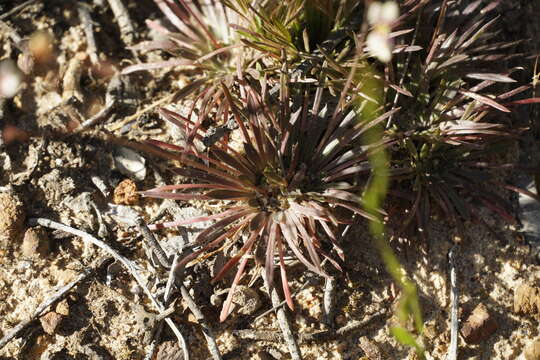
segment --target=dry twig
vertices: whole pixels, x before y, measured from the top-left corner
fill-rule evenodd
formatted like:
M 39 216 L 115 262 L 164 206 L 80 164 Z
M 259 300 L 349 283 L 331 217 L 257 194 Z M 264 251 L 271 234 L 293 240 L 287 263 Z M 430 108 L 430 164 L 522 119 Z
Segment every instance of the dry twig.
M 207 342 L 209 350 L 214 360 L 221 360 L 222 358 L 214 335 L 203 314 L 185 286 L 181 284 L 180 288 L 182 297 L 187 304 L 189 308 L 202 328 L 203 332 Z
M 325 279 L 325 286 L 323 300 L 323 310 L 324 308 L 323 320 L 326 325 L 333 328 L 333 316 L 335 304 L 336 281 L 333 277 Z
M 286 342 L 290 353 L 293 360 L 300 360 L 302 359 L 300 350 L 297 343 L 290 326 L 287 316 L 283 307 L 278 307 L 281 302 L 279 296 L 275 287 L 270 287 L 268 281 L 266 274 L 263 270 L 262 275 L 264 280 L 265 286 L 269 293 L 273 306 L 277 307 L 276 311 L 277 318 L 282 332 L 282 335 Z
M 26 7 L 36 2 L 38 0 L 29 0 L 25 2 L 17 6 L 16 6 L 9 11 L 5 13 L 0 15 L 0 20 L 4 20 L 20 11 Z
M 450 345 L 448 349 L 447 360 L 457 360 L 458 344 L 458 332 L 459 320 L 458 316 L 459 294 L 457 285 L 455 261 L 456 253 L 458 249 L 458 245 L 454 245 L 450 251 L 448 255 L 450 270 L 451 296 L 450 295 L 451 303 L 451 338 Z
M 63 76 L 63 81 L 62 86 L 63 90 L 62 97 L 64 103 L 66 103 L 73 98 L 75 98 L 82 103 L 84 98 L 83 94 L 80 88 L 80 80 L 83 72 L 83 68 L 84 54 L 78 54 L 72 58 L 68 63 L 67 68 Z
M 120 129 L 127 124 L 135 120 L 147 112 L 148 112 L 171 101 L 177 95 L 177 91 L 170 94 L 159 100 L 136 112 L 136 113 L 125 118 L 120 122 L 109 125 L 108 128 L 109 131 L 116 131 Z
M 143 237 L 149 247 L 152 254 L 155 255 L 159 263 L 159 265 L 166 269 L 170 269 L 170 261 L 167 255 L 154 236 L 140 215 L 135 221 L 137 226 Z M 168 305 L 167 303 L 168 293 L 166 296 L 165 304 Z
M 180 256 L 176 253 L 171 265 L 165 252 L 155 238 L 142 218 L 140 216 L 136 221 L 138 227 L 149 245 L 163 267 L 170 268 L 169 275 L 165 291 L 164 302 L 167 307 L 170 304 L 172 289 L 175 283 L 180 289 L 182 297 L 187 304 L 189 308 L 202 328 L 209 350 L 214 360 L 220 360 L 222 359 L 215 337 L 202 312 L 189 293 L 187 289 L 182 283 L 184 266 L 178 266 Z
M 342 337 L 348 334 L 366 327 L 369 323 L 381 317 L 385 313 L 381 312 L 377 312 L 367 316 L 364 320 L 355 320 L 336 330 L 325 330 L 313 333 L 301 333 L 299 336 L 299 342 L 322 341 L 327 341 Z M 277 331 L 267 330 L 260 331 L 248 329 L 244 329 L 242 330 L 237 330 L 233 331 L 233 334 L 243 339 L 257 340 L 277 342 L 281 342 L 284 338 Z
M 126 7 L 124 5 L 121 0 L 108 0 L 111 9 L 116 19 L 120 32 L 120 36 L 126 45 L 130 46 L 134 44 L 135 38 L 135 30 Z
M 88 5 L 84 3 L 79 2 L 77 6 L 78 14 L 84 30 L 87 42 L 87 52 L 89 56 L 90 60 L 93 65 L 97 65 L 99 61 L 97 53 L 97 48 L 93 28 L 93 24 Z
M 110 113 L 115 106 L 117 102 L 113 101 L 104 106 L 100 111 L 90 118 L 82 122 L 74 131 L 75 133 L 83 131 L 105 119 Z
M 254 322 L 256 322 L 260 319 L 271 313 L 275 311 L 286 304 L 286 300 L 284 300 L 280 302 L 280 303 L 265 311 L 261 314 L 255 318 Z M 296 290 L 291 296 L 293 299 L 302 290 L 309 284 L 310 284 L 311 280 L 308 280 L 303 283 L 298 290 Z
M 112 259 L 109 258 L 98 262 L 98 265 L 93 268 L 87 269 L 73 281 L 57 290 L 54 294 L 39 305 L 30 317 L 29 319 L 20 323 L 7 333 L 0 341 L 0 350 L 8 343 L 25 329 L 48 309 L 52 305 L 63 299 L 69 291 L 93 275 L 94 275 L 97 270 Z
M 50 228 L 67 232 L 80 237 L 86 242 L 90 243 L 104 250 L 118 261 L 123 264 L 128 271 L 134 277 L 138 284 L 145 292 L 159 312 L 163 312 L 165 308 L 155 297 L 146 285 L 143 278 L 139 273 L 135 264 L 130 260 L 119 254 L 112 248 L 102 241 L 94 237 L 89 234 L 74 228 L 43 218 L 34 218 L 29 221 L 30 225 L 39 225 Z M 187 350 L 187 345 L 183 336 L 174 322 L 169 318 L 164 319 L 173 332 L 177 337 L 180 345 L 183 350 L 185 360 L 189 360 L 189 353 Z

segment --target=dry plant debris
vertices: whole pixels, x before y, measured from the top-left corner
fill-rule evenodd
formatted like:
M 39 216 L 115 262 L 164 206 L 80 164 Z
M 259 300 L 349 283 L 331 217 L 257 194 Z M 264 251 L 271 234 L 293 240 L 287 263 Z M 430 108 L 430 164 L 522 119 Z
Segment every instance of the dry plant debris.
M 140 195 L 137 192 L 137 186 L 133 180 L 129 179 L 124 179 L 115 187 L 114 191 L 113 200 L 115 204 L 130 205 L 134 205 L 138 203 Z
M 479 303 L 473 310 L 462 326 L 461 333 L 468 344 L 477 344 L 484 341 L 496 331 L 498 327 L 497 322 L 489 312 L 486 306 L 482 303 Z
M 138 199 L 137 191 L 171 183 L 189 187 L 189 177 L 204 175 L 186 167 L 180 159 L 172 168 L 150 156 L 148 144 L 174 142 L 215 161 L 211 148 L 224 143 L 239 154 L 230 161 L 241 161 L 248 150 L 238 148 L 243 131 L 233 118 L 238 114 L 243 120 L 258 111 L 258 92 L 280 105 L 267 113 L 303 122 L 314 114 L 318 120 L 332 118 L 333 101 L 287 109 L 286 99 L 320 99 L 315 86 L 322 84 L 339 96 L 348 67 L 370 65 L 380 71 L 389 113 L 378 122 L 398 135 L 387 145 L 407 163 L 393 163 L 396 188 L 389 202 L 389 220 L 398 219 L 399 240 L 393 243 L 407 271 L 418 283 L 428 321 L 437 329 L 425 342 L 432 358 L 441 358 L 448 347 L 448 326 L 442 313 L 448 312 L 450 285 L 445 273 L 448 240 L 465 218 L 458 269 L 459 302 L 487 303 L 498 321 L 497 334 L 475 345 L 459 344 L 460 350 L 483 359 L 509 360 L 522 352 L 526 360 L 538 359 L 537 320 L 540 309 L 540 292 L 534 284 L 540 271 L 534 253 L 522 249 L 533 245 L 515 240 L 513 229 L 486 215 L 489 210 L 512 224 L 514 200 L 497 182 L 506 181 L 505 164 L 486 182 L 483 175 L 502 158 L 493 153 L 488 164 L 474 159 L 481 151 L 452 152 L 459 144 L 474 143 L 489 147 L 493 139 L 510 135 L 500 125 L 517 125 L 521 131 L 538 120 L 525 109 L 516 120 L 511 113 L 535 91 L 528 80 L 529 55 L 540 37 L 535 25 L 511 19 L 540 17 L 539 5 L 529 1 L 400 1 L 400 17 L 370 19 L 384 39 L 392 60 L 384 65 L 369 57 L 355 64 L 347 52 L 363 40 L 350 35 L 361 30 L 362 11 L 356 12 L 353 0 L 334 2 L 348 5 L 344 12 L 325 7 L 325 1 L 304 2 L 320 33 L 294 22 L 304 16 L 299 0 L 286 3 L 269 0 L 263 12 L 250 11 L 245 20 L 228 8 L 197 6 L 204 3 L 179 0 L 16 1 L 0 3 L 0 59 L 20 67 L 7 99 L 0 98 L 0 299 L 1 357 L 32 359 L 48 358 L 185 359 L 187 347 L 193 360 L 220 357 L 208 347 L 213 338 L 225 359 L 283 359 L 291 355 L 278 326 L 289 327 L 288 341 L 295 358 L 345 360 L 364 358 L 411 359 L 410 355 L 387 334 L 388 316 L 374 316 L 394 302 L 396 294 L 358 218 L 352 234 L 336 236 L 348 261 L 338 261 L 344 272 L 333 272 L 325 284 L 295 263 L 289 251 L 284 254 L 294 313 L 288 311 L 279 276 L 269 299 L 258 275 L 264 266 L 249 259 L 232 302 L 235 314 L 223 324 L 209 298 L 230 288 L 230 282 L 210 283 L 211 275 L 240 250 L 236 244 L 222 243 L 224 253 L 184 264 L 181 274 L 152 262 L 143 250 L 136 224 L 118 222 L 107 215 L 112 202 L 126 205 L 122 209 L 164 222 L 187 221 L 181 228 L 155 231 L 156 244 L 169 244 L 178 265 L 183 255 L 178 237 L 188 245 L 219 219 L 207 219 L 223 210 L 223 199 L 181 201 L 161 207 L 154 200 Z M 140 286 L 119 266 L 113 266 L 89 284 L 85 270 L 99 251 L 78 241 L 78 235 L 113 253 L 141 276 Z M 151 322 L 130 321 L 135 314 L 176 325 L 186 339 L 183 349 L 168 328 L 159 324 L 150 346 L 139 333 L 152 334 Z M 142 94 L 129 107 L 114 80 L 123 72 Z M 136 160 L 135 167 L 115 165 L 119 145 L 130 146 L 127 139 L 140 145 L 137 157 L 123 156 L 123 162 Z M 463 328 L 471 340 L 491 319 L 479 311 Z M 58 220 L 56 230 L 25 229 L 24 217 Z M 179 211 L 193 205 L 207 221 L 193 224 Z M 351 14 L 358 21 L 333 29 L 326 12 L 336 19 Z M 343 141 L 352 122 L 343 121 L 333 138 Z M 417 169 L 442 170 L 445 176 L 441 183 Z M 419 252 L 415 238 L 429 233 L 429 247 Z M 277 21 L 261 28 L 261 17 L 278 15 Z M 313 250 L 333 251 L 324 238 Z M 254 152 L 266 156 L 273 149 L 266 143 Z M 275 182 L 275 169 L 262 169 L 261 174 Z M 137 180 L 117 187 L 111 197 L 111 191 L 125 176 Z M 182 301 L 190 303 L 190 311 L 174 312 Z M 151 310 L 144 291 L 161 306 Z M 517 147 L 506 152 L 504 161 L 517 156 Z M 76 292 L 75 301 L 59 301 L 70 292 Z M 106 129 L 122 135 L 124 142 L 113 138 Z M 180 126 L 164 127 L 165 120 L 176 121 Z M 26 336 L 40 330 L 39 318 L 46 334 Z M 59 292 L 48 302 L 54 289 L 69 283 Z M 476 222 L 486 222 L 490 231 L 478 228 Z M 479 71 L 474 61 L 480 59 L 486 64 Z M 107 96 L 107 88 L 115 88 L 116 97 Z M 237 44 L 237 33 L 250 36 Z M 249 1 L 232 0 L 233 4 L 245 6 Z M 88 232 L 68 233 L 77 226 Z M 300 170 L 295 182 L 311 169 Z M 257 115 L 251 124 L 267 121 Z M 239 97 L 240 88 L 252 98 Z M 403 191 L 414 183 L 414 193 Z M 491 32 L 500 23 L 503 31 Z M 149 41 L 135 44 L 135 37 Z M 202 156 L 196 164 L 208 164 Z M 514 312 L 508 311 L 513 296 Z M 507 46 L 507 39 L 520 41 Z M 169 287 L 160 283 L 169 277 Z M 524 86 L 513 87 L 515 79 Z M 299 138 L 310 141 L 304 132 Z
M 50 250 L 50 241 L 49 237 L 47 233 L 43 228 L 37 227 L 33 227 L 26 230 L 21 247 L 21 251 L 24 256 L 29 257 L 33 257 L 37 256 L 42 257 L 46 257 Z

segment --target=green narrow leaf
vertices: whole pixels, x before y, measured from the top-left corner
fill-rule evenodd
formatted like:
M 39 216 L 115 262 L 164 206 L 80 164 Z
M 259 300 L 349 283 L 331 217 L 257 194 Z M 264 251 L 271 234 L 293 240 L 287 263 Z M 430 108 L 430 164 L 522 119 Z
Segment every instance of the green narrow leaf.
M 424 355 L 424 351 L 423 347 L 419 344 L 418 343 L 411 333 L 405 329 L 401 327 L 392 327 L 391 329 L 390 327 L 390 332 L 401 344 L 415 348 L 416 352 L 421 354 L 422 358 Z

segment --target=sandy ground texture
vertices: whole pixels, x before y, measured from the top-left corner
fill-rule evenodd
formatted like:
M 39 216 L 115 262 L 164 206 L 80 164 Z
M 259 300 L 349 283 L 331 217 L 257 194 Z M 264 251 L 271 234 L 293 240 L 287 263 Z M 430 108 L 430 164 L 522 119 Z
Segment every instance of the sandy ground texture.
M 131 275 L 117 262 L 113 263 L 106 252 L 67 232 L 36 225 L 31 219 L 43 218 L 76 228 L 101 240 L 136 265 L 144 283 L 155 294 L 163 292 L 168 272 L 150 258 L 139 229 L 130 221 L 137 213 L 149 223 L 212 213 L 220 206 L 179 203 L 140 198 L 135 191 L 178 181 L 160 162 L 133 152 L 101 136 L 100 126 L 120 137 L 141 140 L 153 137 L 172 142 L 183 140 L 181 134 L 160 119 L 152 106 L 161 98 L 166 105 L 172 92 L 187 81 L 170 69 L 118 78 L 118 70 L 135 62 L 162 59 L 159 52 L 140 54 L 125 47 L 151 37 L 143 21 L 162 17 L 152 0 L 126 1 L 134 33 L 121 32 L 107 0 L 82 1 L 38 0 L 6 16 L 1 15 L 24 1 L 0 2 L 0 59 L 19 57 L 14 38 L 35 39 L 34 34 L 47 34 L 49 58 L 35 64 L 18 96 L 2 104 L 0 126 L 3 130 L 15 126 L 24 132 L 13 131 L 14 141 L 0 148 L 0 338 L 21 322 L 34 319 L 19 335 L 0 349 L 0 359 L 144 359 L 150 351 L 159 311 Z M 540 317 L 540 261 L 534 238 L 485 215 L 491 229 L 467 223 L 467 237 L 455 248 L 460 322 L 459 359 L 540 359 L 538 321 Z M 343 242 L 347 259 L 343 274 L 336 274 L 332 285 L 305 271 L 301 265 L 290 265 L 296 311 L 288 315 L 305 359 L 368 360 L 417 358 L 389 335 L 389 328 L 399 322 L 394 313 L 400 292 L 387 274 L 365 226 L 358 224 L 344 235 Z M 223 359 L 290 359 L 274 313 L 257 268 L 252 268 L 234 300 L 235 310 L 225 322 L 219 323 L 219 314 L 231 277 L 213 285 L 209 281 L 225 260 L 223 254 L 186 269 L 184 283 L 213 330 Z M 414 240 L 393 240 L 393 244 L 405 268 L 418 285 L 425 323 L 424 345 L 432 359 L 444 359 L 450 342 L 450 287 L 448 254 L 452 246 L 453 231 L 434 218 L 427 245 Z M 181 298 L 172 304 L 172 319 L 184 335 L 192 360 L 207 359 L 211 357 L 200 323 Z M 515 20 L 540 14 L 532 1 L 515 2 L 502 19 L 507 37 L 539 34 L 537 25 Z M 155 232 L 156 236 L 169 255 L 180 248 L 208 223 L 195 227 Z M 165 325 L 153 359 L 184 359 L 174 335 Z M 119 106 L 98 125 L 82 133 L 71 134 L 82 123 L 104 109 L 112 95 Z M 85 275 L 64 297 L 36 316 L 35 310 L 61 287 Z M 90 45 L 79 6 L 85 6 L 93 27 L 95 51 Z M 324 318 L 324 289 L 334 301 L 332 316 Z M 519 199 L 504 193 L 518 208 Z

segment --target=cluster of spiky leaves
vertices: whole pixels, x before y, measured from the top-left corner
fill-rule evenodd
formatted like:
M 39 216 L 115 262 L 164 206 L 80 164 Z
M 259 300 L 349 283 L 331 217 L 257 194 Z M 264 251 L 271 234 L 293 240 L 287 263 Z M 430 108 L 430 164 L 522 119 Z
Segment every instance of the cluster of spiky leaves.
M 232 293 L 244 270 L 248 257 L 258 247 L 265 249 L 265 269 L 267 279 L 272 282 L 275 264 L 274 257 L 278 258 L 284 292 L 289 306 L 293 308 L 283 256 L 289 249 L 309 270 L 326 277 L 320 259 L 327 259 L 339 269 L 339 265 L 327 251 L 333 249 L 343 260 L 343 255 L 335 229 L 340 224 L 351 223 L 351 219 L 340 212 L 340 208 L 369 219 L 374 218 L 363 210 L 359 195 L 369 174 L 368 153 L 390 142 L 385 138 L 374 144 L 362 144 L 362 134 L 387 118 L 386 114 L 369 123 L 356 122 L 357 115 L 351 102 L 337 105 L 338 99 L 329 100 L 323 105 L 320 100 L 327 95 L 322 87 L 317 87 L 312 95 L 308 86 L 293 87 L 281 86 L 279 97 L 284 101 L 270 100 L 267 84 L 263 80 L 261 92 L 250 86 L 242 108 L 237 108 L 234 102 L 230 104 L 239 127 L 242 145 L 238 150 L 223 140 L 208 148 L 204 154 L 190 151 L 180 147 L 155 141 L 150 142 L 155 146 L 171 152 L 169 156 L 181 162 L 183 166 L 174 171 L 198 182 L 194 183 L 165 186 L 143 192 L 144 196 L 185 200 L 227 200 L 226 210 L 218 214 L 164 225 L 172 226 L 210 219 L 221 219 L 197 236 L 195 243 L 202 248 L 182 261 L 186 263 L 206 251 L 220 246 L 226 241 L 237 242 L 246 231 L 250 234 L 238 253 L 230 259 L 214 280 L 219 280 L 227 270 L 240 261 L 238 272 L 221 318 L 227 315 Z M 188 119 L 168 110 L 161 110 L 162 117 L 180 126 L 192 128 L 196 125 Z M 195 141 L 202 141 L 204 132 L 200 130 L 195 137 Z M 331 248 L 320 242 L 322 238 L 330 240 Z M 285 101 L 290 96 L 295 101 Z M 330 106 L 336 110 L 330 113 Z
M 219 220 L 199 234 L 194 243 L 200 248 L 181 262 L 186 264 L 209 250 L 239 244 L 240 250 L 226 264 L 214 280 L 219 280 L 230 268 L 238 264 L 238 270 L 222 313 L 223 320 L 229 312 L 233 293 L 243 274 L 250 254 L 264 252 L 265 275 L 272 284 L 275 267 L 279 267 L 283 291 L 289 305 L 293 307 L 284 260 L 285 254 L 292 253 L 309 269 L 324 276 L 323 258 L 340 268 L 331 251 L 344 258 L 336 231 L 339 225 L 351 222 L 351 213 L 372 221 L 373 215 L 363 210 L 361 196 L 371 172 L 368 157 L 371 153 L 386 148 L 391 154 L 390 175 L 394 180 L 389 193 L 405 200 L 408 214 L 402 223 L 426 231 L 432 214 L 441 213 L 458 227 L 463 220 L 475 219 L 481 221 L 478 208 L 485 207 L 513 222 L 511 207 L 500 194 L 496 172 L 511 165 L 497 161 L 497 150 L 507 148 L 507 143 L 519 137 L 520 131 L 509 129 L 502 120 L 514 105 L 534 102 L 538 99 L 510 100 L 530 87 L 523 86 L 510 90 L 501 87 L 512 82 L 512 70 L 497 69 L 509 56 L 503 52 L 514 45 L 496 41 L 496 17 L 489 14 L 495 7 L 492 3 L 481 9 L 482 2 L 409 0 L 402 4 L 402 16 L 394 22 L 391 37 L 396 43 L 392 62 L 379 64 L 367 55 L 363 40 L 370 29 L 366 24 L 357 22 L 366 12 L 362 1 L 292 1 L 200 0 L 195 2 L 166 0 L 155 0 L 177 31 L 172 32 L 155 23 L 149 24 L 167 35 L 166 50 L 177 57 L 164 63 L 139 65 L 128 68 L 125 72 L 175 65 L 189 66 L 197 71 L 192 82 L 180 94 L 194 98 L 188 117 L 162 108 L 160 115 L 186 131 L 188 141 L 184 147 L 152 140 L 156 153 L 182 164 L 173 171 L 191 179 L 189 183 L 161 187 L 142 192 L 147 196 L 180 200 L 224 201 L 224 212 L 160 225 L 175 226 L 210 220 Z M 210 117 L 220 124 L 235 123 L 240 140 L 230 143 L 228 136 L 205 144 L 205 120 Z M 381 138 L 366 144 L 364 134 L 376 128 L 385 135 Z M 370 95 L 381 90 L 386 103 L 381 103 Z M 147 48 L 164 48 L 162 42 L 143 45 Z M 381 115 L 365 116 L 367 110 Z M 509 190 L 524 191 L 504 184 Z
M 437 212 L 457 227 L 458 235 L 462 235 L 462 221 L 474 220 L 483 222 L 479 215 L 480 207 L 486 207 L 510 223 L 515 223 L 512 208 L 501 195 L 501 186 L 517 191 L 525 192 L 515 187 L 499 183 L 496 172 L 509 166 L 504 159 L 510 143 L 519 137 L 520 130 L 509 130 L 507 114 L 513 105 L 536 102 L 537 98 L 508 102 L 508 99 L 530 88 L 523 86 L 508 90 L 508 85 L 517 82 L 509 76 L 517 69 L 508 70 L 505 66 L 510 59 L 520 55 L 507 52 L 518 43 L 497 41 L 497 29 L 496 3 L 488 3 L 484 6 L 482 1 L 463 2 L 435 1 L 414 14 L 415 29 L 409 33 L 408 45 L 418 51 L 397 55 L 387 71 L 390 75 L 388 81 L 396 83 L 389 93 L 390 107 L 406 109 L 387 123 L 388 129 L 401 139 L 393 157 L 393 165 L 403 169 L 393 188 L 392 194 L 408 199 L 409 213 L 401 228 L 411 225 L 425 235 L 431 215 Z M 429 28 L 436 23 L 434 31 L 421 31 Z
M 351 55 L 354 43 L 351 35 L 354 28 L 353 18 L 358 18 L 361 0 L 350 0 L 338 2 L 330 0 L 302 1 L 270 1 L 252 2 L 244 0 L 232 0 L 228 1 L 210 0 L 191 1 L 185 0 L 154 0 L 176 31 L 172 31 L 156 21 L 147 21 L 150 27 L 163 35 L 165 39 L 141 43 L 133 48 L 146 51 L 160 49 L 166 51 L 173 57 L 169 60 L 129 66 L 123 70 L 123 75 L 138 71 L 173 67 L 191 74 L 196 73 L 189 85 L 179 91 L 175 99 L 180 100 L 195 94 L 188 117 L 197 118 L 195 127 L 188 136 L 188 147 L 191 146 L 195 132 L 208 119 L 227 119 L 232 112 L 226 97 L 236 99 L 246 94 L 246 79 L 257 79 L 264 76 L 276 76 L 282 69 L 284 62 L 288 63 L 299 82 L 316 82 L 322 68 L 332 73 L 331 67 L 323 66 L 324 61 L 343 71 L 338 64 L 339 60 Z M 340 72 L 336 77 L 339 84 Z

